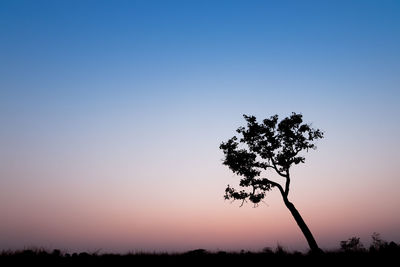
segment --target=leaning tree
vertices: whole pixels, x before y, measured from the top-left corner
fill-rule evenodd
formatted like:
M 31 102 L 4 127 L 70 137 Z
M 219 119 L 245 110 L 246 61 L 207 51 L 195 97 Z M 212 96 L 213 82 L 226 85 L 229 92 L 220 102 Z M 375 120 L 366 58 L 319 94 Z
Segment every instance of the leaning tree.
M 323 137 L 323 132 L 318 129 L 313 129 L 310 124 L 303 123 L 302 114 L 292 113 L 292 115 L 283 119 L 278 122 L 278 114 L 257 123 L 256 117 L 244 115 L 244 117 L 247 122 L 247 127 L 241 127 L 236 130 L 240 137 L 235 136 L 220 145 L 225 157 L 223 163 L 229 167 L 235 174 L 242 176 L 240 183 L 240 187 L 250 187 L 249 191 L 242 190 L 238 191 L 228 185 L 225 191 L 225 199 L 241 200 L 243 204 L 247 200 L 251 201 L 256 206 L 265 197 L 266 193 L 274 187 L 278 188 L 282 196 L 284 203 L 291 213 L 306 239 L 312 252 L 321 252 L 311 232 L 298 211 L 288 198 L 291 179 L 290 168 L 294 165 L 305 162 L 305 158 L 300 153 L 316 148 L 314 141 Z M 267 174 L 266 170 L 271 170 L 284 178 L 284 186 L 277 182 L 265 177 Z

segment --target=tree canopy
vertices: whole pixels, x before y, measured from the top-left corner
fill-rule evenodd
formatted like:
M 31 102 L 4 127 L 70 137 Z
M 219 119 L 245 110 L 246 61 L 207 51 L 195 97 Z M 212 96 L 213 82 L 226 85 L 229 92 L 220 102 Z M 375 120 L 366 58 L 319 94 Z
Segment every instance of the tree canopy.
M 247 123 L 246 127 L 240 127 L 236 130 L 240 137 L 235 136 L 220 145 L 220 149 L 222 149 L 225 156 L 223 164 L 228 166 L 234 173 L 242 176 L 239 186 L 244 187 L 251 187 L 250 191 L 242 190 L 238 191 L 228 185 L 225 191 L 225 199 L 241 200 L 245 201 L 247 199 L 256 205 L 265 197 L 265 193 L 271 189 L 271 187 L 277 186 L 283 195 L 287 197 L 289 192 L 290 182 L 290 167 L 305 162 L 305 157 L 300 152 L 316 148 L 314 141 L 323 137 L 323 132 L 318 129 L 313 129 L 310 124 L 303 123 L 302 114 L 292 113 L 290 116 L 278 121 L 278 114 L 257 123 L 256 116 L 243 115 Z M 278 174 L 286 179 L 285 189 L 279 184 L 263 176 L 263 171 L 269 169 L 273 170 Z

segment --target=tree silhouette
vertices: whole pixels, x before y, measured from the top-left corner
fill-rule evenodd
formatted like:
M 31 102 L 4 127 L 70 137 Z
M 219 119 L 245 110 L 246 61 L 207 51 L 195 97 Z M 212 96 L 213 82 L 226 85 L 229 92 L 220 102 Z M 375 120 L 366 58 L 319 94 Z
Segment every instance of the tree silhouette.
M 244 115 L 244 117 L 247 122 L 247 127 L 241 127 L 237 129 L 237 133 L 242 137 L 239 139 L 235 136 L 220 145 L 225 157 L 223 164 L 228 166 L 234 173 L 243 177 L 240 180 L 240 187 L 250 187 L 250 191 L 242 190 L 238 191 L 228 185 L 225 191 L 225 199 L 242 200 L 242 205 L 247 199 L 256 205 L 265 197 L 266 192 L 275 187 L 278 188 L 283 198 L 284 203 L 291 213 L 306 239 L 312 252 L 321 252 L 311 232 L 298 211 L 288 198 L 291 178 L 290 171 L 291 166 L 306 162 L 305 158 L 298 153 L 316 148 L 314 141 L 323 137 L 323 132 L 318 129 L 313 129 L 310 124 L 303 123 L 302 114 L 291 113 L 292 115 L 283 119 L 278 123 L 278 115 L 275 115 L 258 123 L 256 117 Z M 266 170 L 272 170 L 285 179 L 285 183 L 284 187 L 279 183 L 271 180 L 265 177 Z

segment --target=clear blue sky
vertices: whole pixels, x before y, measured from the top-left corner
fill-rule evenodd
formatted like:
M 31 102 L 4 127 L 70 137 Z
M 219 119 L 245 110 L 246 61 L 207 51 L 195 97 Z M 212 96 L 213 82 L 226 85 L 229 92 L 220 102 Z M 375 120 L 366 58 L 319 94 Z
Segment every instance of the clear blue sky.
M 326 131 L 326 138 L 311 155 L 307 171 L 299 172 L 298 195 L 293 196 L 315 231 L 323 246 L 333 247 L 339 239 L 356 234 L 366 236 L 373 231 L 380 231 L 390 239 L 400 240 L 398 207 L 400 199 L 396 190 L 400 185 L 396 165 L 399 161 L 400 97 L 400 1 L 0 1 L 0 209 L 4 223 L 0 223 L 0 234 L 7 237 L 0 241 L 0 248 L 13 248 L 31 244 L 85 249 L 100 246 L 111 250 L 138 249 L 183 249 L 199 246 L 210 248 L 260 248 L 280 240 L 296 248 L 306 246 L 301 236 L 285 237 L 283 229 L 270 241 L 268 229 L 263 232 L 264 239 L 246 232 L 239 240 L 227 239 L 247 224 L 233 226 L 232 232 L 227 231 L 216 241 L 209 229 L 216 229 L 233 218 L 240 221 L 241 212 L 222 200 L 224 185 L 235 183 L 235 178 L 221 164 L 222 153 L 218 149 L 219 143 L 230 137 L 243 122 L 241 114 L 253 114 L 261 118 L 277 114 L 284 116 L 294 111 L 304 113 L 305 120 Z M 335 238 L 328 234 L 333 230 L 315 216 L 327 208 L 309 204 L 321 201 L 337 212 L 331 218 L 341 218 L 343 204 L 350 214 L 361 213 L 350 221 L 336 219 Z M 140 214 L 142 226 L 133 229 L 105 219 L 113 217 L 117 221 L 136 221 L 130 214 Z M 189 210 L 198 210 L 198 219 L 211 223 L 204 229 L 185 219 Z M 180 216 L 184 234 L 169 237 L 165 233 L 173 230 L 173 216 Z M 82 223 L 71 215 L 78 211 L 85 214 L 97 204 L 99 211 Z M 251 215 L 267 222 L 278 215 L 269 209 Z M 93 219 L 108 221 L 92 232 L 85 230 Z M 200 227 L 204 238 L 188 242 L 185 234 L 191 237 Z M 169 203 L 166 214 L 158 212 L 158 203 Z M 287 227 L 297 234 L 298 230 L 290 217 L 281 217 L 291 223 Z M 210 222 L 207 216 L 224 213 L 228 214 Z M 113 231 L 116 227 L 125 231 L 120 240 Z M 60 233 L 70 228 L 70 242 Z M 386 197 L 371 200 L 371 194 L 382 194 Z M 364 214 L 359 210 L 368 207 L 376 211 Z M 371 225 L 359 228 L 359 223 L 370 220 Z M 155 228 L 162 232 L 149 239 Z M 51 219 L 56 209 L 60 220 Z M 276 210 L 286 212 L 278 201 Z M 160 224 L 145 226 L 159 219 Z M 168 225 L 164 233 L 160 225 Z M 129 240 L 142 240 L 132 244 Z

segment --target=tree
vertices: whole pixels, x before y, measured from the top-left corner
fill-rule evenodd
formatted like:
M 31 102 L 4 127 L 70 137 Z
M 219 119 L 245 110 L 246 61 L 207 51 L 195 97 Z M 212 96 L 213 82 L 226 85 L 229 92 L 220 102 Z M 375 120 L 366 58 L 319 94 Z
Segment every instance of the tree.
M 305 162 L 305 158 L 298 153 L 312 149 L 317 149 L 313 141 L 323 138 L 323 132 L 318 129 L 313 129 L 310 124 L 303 123 L 302 114 L 291 113 L 292 115 L 283 119 L 278 123 L 278 115 L 275 115 L 258 123 L 255 116 L 251 116 L 243 115 L 247 123 L 247 127 L 241 127 L 237 129 L 237 133 L 242 136 L 240 139 L 235 136 L 220 145 L 225 157 L 223 163 L 229 167 L 234 173 L 242 177 L 240 180 L 240 187 L 249 187 L 250 191 L 242 190 L 238 191 L 228 185 L 225 191 L 225 199 L 242 200 L 242 206 L 245 201 L 248 200 L 258 207 L 258 204 L 272 188 L 278 188 L 282 196 L 284 203 L 291 213 L 306 239 L 310 248 L 314 252 L 321 252 L 311 232 L 298 211 L 288 198 L 291 180 L 290 169 L 293 165 Z M 284 178 L 285 184 L 284 186 L 265 177 L 267 170 L 271 170 Z

